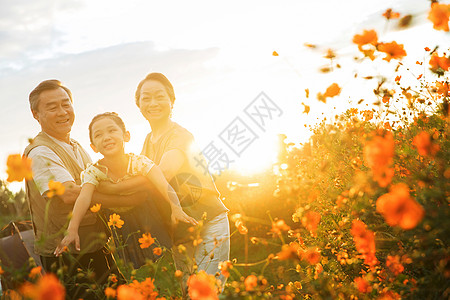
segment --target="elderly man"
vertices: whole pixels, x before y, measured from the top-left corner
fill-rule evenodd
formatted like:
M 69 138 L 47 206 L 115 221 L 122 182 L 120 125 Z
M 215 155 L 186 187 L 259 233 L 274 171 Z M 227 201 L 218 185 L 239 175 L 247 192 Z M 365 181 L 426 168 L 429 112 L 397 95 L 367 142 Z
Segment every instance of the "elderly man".
M 33 116 L 39 123 L 41 127 L 41 131 L 25 149 L 24 154 L 32 159 L 33 179 L 26 182 L 26 190 L 31 212 L 35 236 L 35 251 L 39 254 L 45 271 L 56 273 L 58 269 L 62 268 L 65 275 L 65 283 L 68 296 L 74 299 L 82 299 L 95 298 L 93 292 L 89 293 L 88 284 L 92 287 L 93 282 L 99 286 L 105 283 L 111 274 L 122 277 L 116 266 L 113 256 L 105 247 L 108 237 L 108 232 L 102 221 L 91 211 L 87 212 L 80 226 L 79 232 L 81 247 L 81 252 L 71 249 L 60 257 L 55 257 L 53 253 L 63 236 L 75 201 L 80 191 L 80 173 L 91 160 L 89 156 L 79 143 L 69 137 L 75 116 L 71 91 L 57 80 L 47 80 L 42 82 L 30 93 L 29 98 L 30 105 Z M 121 196 L 104 195 L 96 192 L 93 198 L 93 203 L 100 203 L 109 207 L 113 206 L 134 205 L 142 202 L 145 197 L 143 193 L 127 196 L 126 200 Z M 65 188 L 63 195 L 53 195 L 48 185 L 51 180 L 61 183 Z M 93 276 L 77 276 L 77 268 L 93 270 Z M 74 282 L 76 277 L 79 282 Z

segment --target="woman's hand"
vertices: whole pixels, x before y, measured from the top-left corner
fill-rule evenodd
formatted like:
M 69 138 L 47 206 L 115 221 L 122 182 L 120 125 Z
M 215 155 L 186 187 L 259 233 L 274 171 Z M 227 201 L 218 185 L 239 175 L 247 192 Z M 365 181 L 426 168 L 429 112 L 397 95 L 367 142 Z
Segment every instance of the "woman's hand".
M 69 230 L 67 234 L 63 239 L 55 250 L 54 253 L 57 257 L 63 252 L 65 251 L 66 247 L 68 247 L 70 244 L 75 243 L 75 249 L 80 252 L 80 239 L 77 231 L 71 230 Z
M 180 206 L 172 206 L 172 213 L 171 218 L 172 224 L 176 224 L 179 222 L 189 223 L 193 225 L 197 225 L 198 223 L 196 220 L 185 213 Z
M 107 180 L 103 180 L 105 181 L 100 181 L 96 188 L 97 191 L 104 194 L 115 194 L 119 191 L 116 190 L 116 184 L 111 182 Z

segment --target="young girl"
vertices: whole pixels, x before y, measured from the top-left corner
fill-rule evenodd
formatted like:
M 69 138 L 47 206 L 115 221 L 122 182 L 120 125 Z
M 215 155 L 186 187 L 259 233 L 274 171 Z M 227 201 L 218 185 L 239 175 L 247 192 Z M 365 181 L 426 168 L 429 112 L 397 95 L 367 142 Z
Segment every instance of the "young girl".
M 126 186 L 127 181 L 122 181 L 131 176 L 144 175 L 147 179 L 147 185 L 141 185 L 141 189 L 151 189 L 150 183 L 170 205 L 172 224 L 180 221 L 196 225 L 197 221 L 183 212 L 176 194 L 166 180 L 160 169 L 153 161 L 142 155 L 126 154 L 124 150 L 124 143 L 129 141 L 130 135 L 120 117 L 115 113 L 104 113 L 94 117 L 89 126 L 89 131 L 92 149 L 97 153 L 99 152 L 105 157 L 94 164 L 90 164 L 82 174 L 82 188 L 74 206 L 72 218 L 69 224 L 67 234 L 53 253 L 58 257 L 68 245 L 75 243 L 76 250 L 80 251 L 80 246 L 78 232 L 79 225 L 84 215 L 91 205 L 92 196 L 100 181 L 108 180 Z M 158 233 L 161 237 L 161 243 L 170 246 L 170 238 L 167 232 L 162 232 L 163 224 L 155 224 L 155 217 L 158 223 L 162 223 L 160 213 L 156 212 L 154 202 L 146 201 L 141 205 L 120 211 L 120 215 L 125 222 L 122 229 L 122 241 L 126 243 L 123 253 L 119 253 L 125 261 L 132 261 L 136 269 L 145 263 L 145 259 L 154 257 L 150 251 L 145 255 L 139 246 L 138 237 L 130 238 L 126 235 L 135 233 L 139 230 L 143 233 L 149 232 L 159 240 Z M 155 232 L 155 227 L 159 228 L 159 232 Z

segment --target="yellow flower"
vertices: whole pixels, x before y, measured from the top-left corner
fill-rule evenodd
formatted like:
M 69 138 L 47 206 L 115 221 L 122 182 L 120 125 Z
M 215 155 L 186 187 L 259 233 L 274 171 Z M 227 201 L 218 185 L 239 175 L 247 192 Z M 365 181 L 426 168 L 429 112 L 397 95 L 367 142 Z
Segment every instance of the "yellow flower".
M 95 213 L 99 211 L 101 207 L 101 204 L 98 203 L 94 205 L 89 209 L 94 213 Z
M 120 215 L 113 213 L 110 217 L 109 219 L 108 226 L 114 226 L 118 228 L 121 228 L 124 223 L 124 221 L 120 219 Z
M 60 196 L 64 194 L 65 190 L 65 188 L 61 182 L 50 180 L 48 184 L 49 190 L 46 195 L 50 198 L 54 197 L 55 196 Z
M 21 182 L 24 178 L 28 180 L 32 178 L 31 159 L 27 157 L 23 157 L 19 154 L 13 154 L 8 156 L 7 161 L 7 172 L 8 176 L 7 181 L 10 182 L 17 181 Z

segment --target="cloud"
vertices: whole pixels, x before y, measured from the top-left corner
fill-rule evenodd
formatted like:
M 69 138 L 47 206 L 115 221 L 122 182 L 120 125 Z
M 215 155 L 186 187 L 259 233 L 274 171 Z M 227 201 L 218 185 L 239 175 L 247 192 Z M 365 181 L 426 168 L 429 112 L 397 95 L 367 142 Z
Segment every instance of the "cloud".
M 3 1 L 0 10 L 0 39 L 2 46 L 0 49 L 0 69 L 1 73 L 5 73 L 9 69 L 19 69 L 25 66 L 33 59 L 50 56 L 53 48 L 52 45 L 56 45 L 63 35 L 55 26 L 55 19 L 57 15 L 70 12 L 81 8 L 81 0 L 70 0 L 61 2 L 53 0 L 27 1 L 28 0 L 15 0 L 13 1 Z

